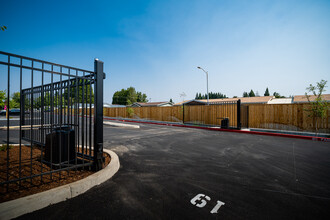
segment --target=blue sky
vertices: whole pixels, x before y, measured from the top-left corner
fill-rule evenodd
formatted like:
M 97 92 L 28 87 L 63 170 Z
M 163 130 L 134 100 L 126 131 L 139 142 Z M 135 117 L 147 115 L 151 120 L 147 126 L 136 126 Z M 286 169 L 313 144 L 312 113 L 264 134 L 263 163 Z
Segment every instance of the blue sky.
M 220 92 L 229 96 L 242 96 L 243 92 L 253 90 L 262 96 L 267 86 L 272 94 L 275 90 L 284 96 L 304 94 L 306 88 L 310 83 L 314 84 L 322 79 L 330 81 L 330 1 L 306 0 L 266 1 L 206 0 L 196 1 L 192 0 L 142 1 L 135 0 L 83 1 L 7 1 L 1 0 L 0 25 L 6 25 L 8 29 L 4 32 L 0 32 L 0 50 L 80 68 L 93 70 L 94 57 L 104 61 L 106 75 L 104 96 L 106 102 L 111 102 L 113 93 L 118 90 L 132 86 L 144 93 L 153 101 L 167 101 L 171 98 L 177 102 L 181 100 L 180 95 L 183 91 L 187 95 L 184 99 L 191 99 L 195 97 L 196 92 L 206 93 L 206 75 L 196 67 L 200 66 L 209 72 L 209 92 Z M 0 83 L 0 88 L 5 86 Z

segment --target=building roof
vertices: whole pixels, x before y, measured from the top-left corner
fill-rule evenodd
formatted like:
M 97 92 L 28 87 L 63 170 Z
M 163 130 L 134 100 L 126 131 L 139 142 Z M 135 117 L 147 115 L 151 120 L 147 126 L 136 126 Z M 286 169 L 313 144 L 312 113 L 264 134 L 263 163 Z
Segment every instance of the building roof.
M 110 104 L 104 104 L 103 107 L 112 108 L 127 107 L 124 105 Z
M 185 100 L 181 102 L 179 102 L 174 104 L 174 106 L 179 106 L 183 104 L 184 102 L 184 104 L 193 100 Z
M 249 97 L 231 98 L 213 99 L 209 99 L 209 103 L 216 104 L 218 104 L 226 102 L 238 101 L 240 99 L 242 104 L 250 104 L 254 103 L 265 104 L 269 102 L 272 98 L 275 98 L 272 96 L 261 96 L 259 97 Z M 198 104 L 203 105 L 207 104 L 207 99 L 199 99 L 197 100 L 189 100 L 174 104 L 176 106 L 184 104 L 190 104 L 188 105 Z
M 162 106 L 170 106 L 174 105 L 170 102 L 149 102 L 145 103 L 141 102 L 136 102 L 132 104 L 131 107 L 155 107 L 159 106 L 157 107 Z
M 269 101 L 268 102 L 267 104 L 292 104 L 293 100 L 293 98 L 274 98 Z
M 296 103 L 304 103 L 308 102 L 308 101 L 305 95 L 296 95 L 298 96 L 294 96 L 293 102 Z M 330 94 L 324 94 L 320 97 L 322 97 L 322 99 L 328 102 L 330 102 Z M 310 101 L 315 101 L 316 97 L 317 96 L 311 95 L 310 96 Z

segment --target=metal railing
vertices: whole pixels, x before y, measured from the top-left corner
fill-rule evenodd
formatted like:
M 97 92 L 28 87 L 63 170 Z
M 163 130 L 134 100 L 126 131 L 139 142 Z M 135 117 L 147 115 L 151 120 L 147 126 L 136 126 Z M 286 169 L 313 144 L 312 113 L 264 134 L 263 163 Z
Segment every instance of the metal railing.
M 64 170 L 76 170 L 82 167 L 97 170 L 102 168 L 103 156 L 103 80 L 106 76 L 103 72 L 103 63 L 95 58 L 94 71 L 90 71 L 49 62 L 0 51 L 0 75 L 3 80 L 0 84 L 0 89 L 7 95 L 0 102 L 5 102 L 7 117 L 0 115 L 0 161 L 1 165 L 0 172 L 0 186 L 8 191 L 10 184 L 22 186 L 24 181 L 29 181 L 32 185 L 34 177 L 43 180 L 44 175 L 60 174 Z M 12 116 L 11 112 L 14 107 L 19 108 L 19 116 Z M 10 96 L 16 92 L 19 102 Z

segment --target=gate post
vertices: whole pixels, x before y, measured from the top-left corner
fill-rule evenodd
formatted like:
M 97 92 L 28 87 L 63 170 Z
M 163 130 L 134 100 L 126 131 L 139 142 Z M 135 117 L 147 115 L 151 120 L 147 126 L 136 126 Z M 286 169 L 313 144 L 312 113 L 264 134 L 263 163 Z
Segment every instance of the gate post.
M 241 101 L 240 98 L 237 102 L 237 129 L 239 129 L 240 131 L 241 127 Z
M 98 170 L 102 169 L 103 155 L 103 79 L 105 79 L 105 75 L 103 71 L 103 62 L 97 59 L 95 59 L 94 66 L 94 71 L 95 73 L 94 78 L 95 82 L 94 89 L 94 159 L 95 169 Z

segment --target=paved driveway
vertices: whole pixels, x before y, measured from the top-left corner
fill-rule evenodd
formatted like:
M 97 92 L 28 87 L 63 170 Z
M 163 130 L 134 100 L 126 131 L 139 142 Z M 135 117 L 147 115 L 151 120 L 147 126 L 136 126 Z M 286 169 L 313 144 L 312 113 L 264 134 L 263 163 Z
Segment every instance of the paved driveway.
M 23 219 L 45 218 L 50 219 L 167 219 L 317 219 L 323 217 L 330 217 L 330 143 L 305 140 L 224 132 L 184 128 L 140 124 L 140 129 L 117 128 L 108 126 L 104 127 L 105 148 L 115 151 L 120 159 L 121 167 L 117 174 L 110 180 L 73 199 L 54 205 L 21 217 Z

